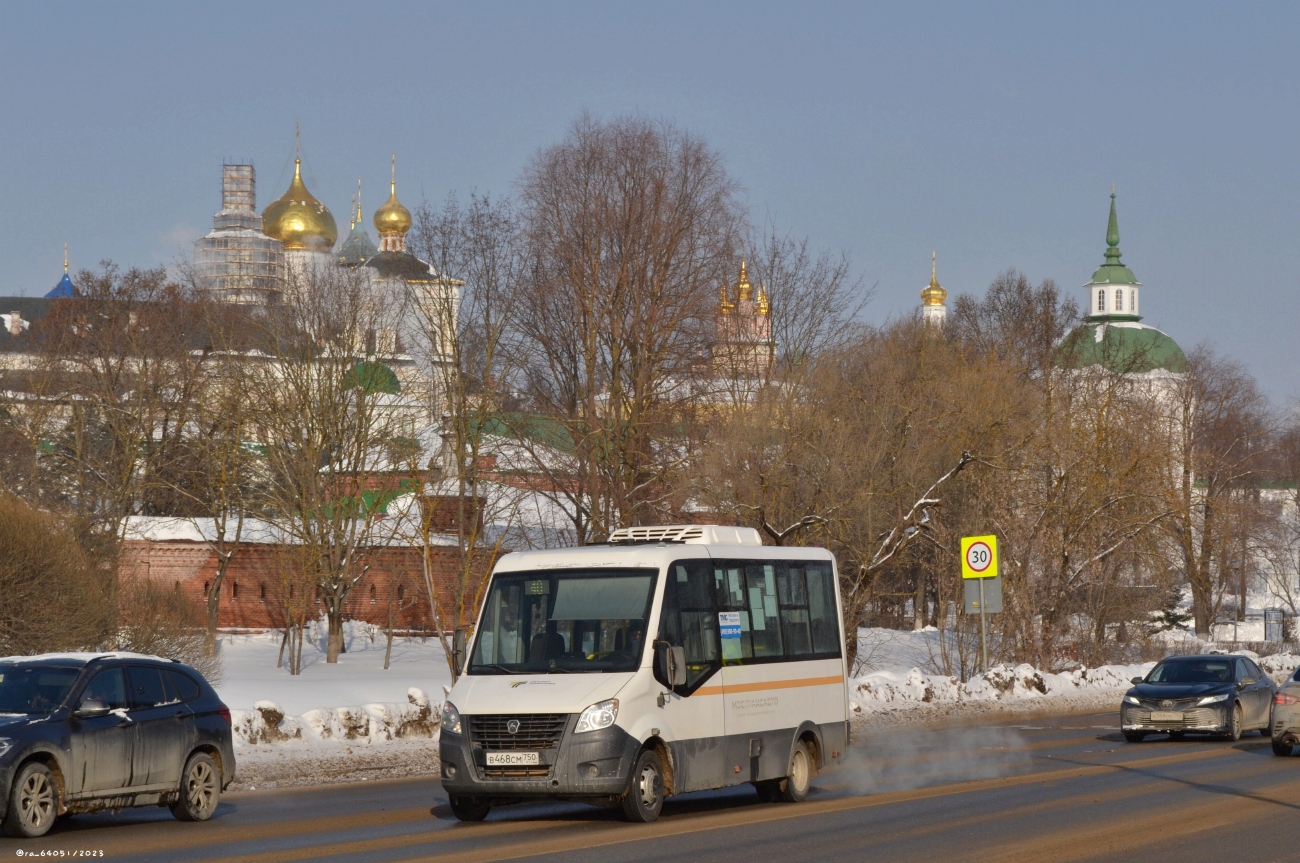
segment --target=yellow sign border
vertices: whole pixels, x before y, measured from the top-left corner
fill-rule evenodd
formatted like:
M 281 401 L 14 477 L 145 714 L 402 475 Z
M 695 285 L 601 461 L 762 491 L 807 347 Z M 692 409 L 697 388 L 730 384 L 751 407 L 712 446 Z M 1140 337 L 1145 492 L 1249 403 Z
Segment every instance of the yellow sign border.
M 997 577 L 999 573 L 999 563 L 997 539 L 996 535 L 968 536 L 961 539 L 961 566 L 963 579 L 973 579 Z M 984 542 L 990 547 L 992 559 L 988 568 L 981 572 L 975 572 L 967 565 L 967 553 L 970 546 L 978 542 Z

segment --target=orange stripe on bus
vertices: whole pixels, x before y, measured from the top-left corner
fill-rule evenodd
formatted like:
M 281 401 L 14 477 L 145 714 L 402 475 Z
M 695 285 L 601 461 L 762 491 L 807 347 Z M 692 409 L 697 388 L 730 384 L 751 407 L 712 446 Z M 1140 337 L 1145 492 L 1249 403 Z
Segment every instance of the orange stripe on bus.
M 775 681 L 738 684 L 723 686 L 705 686 L 695 691 L 694 695 L 721 695 L 725 693 L 737 693 L 814 686 L 840 684 L 845 680 L 842 675 L 822 677 L 793 679 Z

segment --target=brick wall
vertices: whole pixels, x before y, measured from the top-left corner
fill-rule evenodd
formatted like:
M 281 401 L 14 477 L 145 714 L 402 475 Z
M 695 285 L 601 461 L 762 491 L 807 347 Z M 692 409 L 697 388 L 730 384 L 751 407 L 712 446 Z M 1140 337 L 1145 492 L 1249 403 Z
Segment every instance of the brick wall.
M 222 627 L 270 628 L 282 626 L 285 592 L 306 590 L 301 575 L 292 571 L 293 564 L 280 546 L 245 544 L 237 548 L 223 582 L 218 625 Z M 349 618 L 386 626 L 391 601 L 396 611 L 396 626 L 402 629 L 432 631 L 433 625 L 423 574 L 422 551 L 418 548 L 382 548 L 368 553 L 369 569 L 350 594 L 346 613 Z M 122 553 L 122 574 L 145 577 L 184 593 L 202 610 L 217 571 L 217 554 L 203 543 L 180 541 L 131 541 L 124 542 Z M 458 549 L 437 547 L 430 549 L 432 573 L 441 608 L 451 609 L 459 564 Z M 488 568 L 484 559 L 477 582 L 470 587 L 471 598 Z M 470 608 L 466 616 L 471 619 L 476 609 Z M 452 622 L 444 619 L 443 626 L 452 627 Z

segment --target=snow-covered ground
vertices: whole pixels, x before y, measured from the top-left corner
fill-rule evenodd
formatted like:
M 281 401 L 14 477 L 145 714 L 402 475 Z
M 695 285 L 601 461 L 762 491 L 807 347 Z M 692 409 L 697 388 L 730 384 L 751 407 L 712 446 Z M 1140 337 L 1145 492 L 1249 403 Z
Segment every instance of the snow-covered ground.
M 388 670 L 383 668 L 386 638 L 381 628 L 351 621 L 344 626 L 346 651 L 335 665 L 326 662 L 323 624 L 307 628 L 302 674 L 292 676 L 286 667 L 277 667 L 281 635 L 276 632 L 221 635 L 222 679 L 214 688 L 232 710 L 237 764 L 236 788 L 244 789 L 437 774 L 437 723 L 445 686 L 450 686 L 450 674 L 438 639 L 395 637 Z
M 346 651 L 335 665 L 327 664 L 324 649 L 324 626 L 309 626 L 304 644 L 304 665 L 301 675 L 291 675 L 286 667 L 276 668 L 281 636 L 279 632 L 222 635 L 220 647 L 224 680 L 214 688 L 231 709 L 251 710 L 257 701 L 272 700 L 289 715 L 299 715 L 314 709 L 373 703 L 406 703 L 409 689 L 420 688 L 440 703 L 444 686 L 450 686 L 450 674 L 440 642 L 435 638 L 394 638 L 390 668 L 384 670 L 385 635 L 381 628 L 350 621 L 345 626 Z
M 859 630 L 858 668 L 850 684 L 849 700 L 856 714 L 864 714 L 943 707 L 947 716 L 968 705 L 975 712 L 986 712 L 975 705 L 998 703 L 1009 707 L 1018 702 L 1037 702 L 1032 706 L 1049 710 L 1053 704 L 1067 709 L 1080 700 L 1103 703 L 1109 698 L 1117 699 L 1130 686 L 1133 677 L 1145 676 L 1155 662 L 1082 668 L 1054 674 L 1023 663 L 1014 667 L 996 664 L 986 674 L 975 675 L 965 682 L 954 676 L 937 672 L 941 662 L 939 650 L 940 633 L 932 627 L 917 632 L 869 628 Z M 1256 659 L 1264 670 L 1276 679 L 1290 675 L 1300 663 L 1300 657 L 1282 653 L 1261 658 L 1250 650 L 1230 650 L 1179 635 L 1175 652 L 1238 652 Z

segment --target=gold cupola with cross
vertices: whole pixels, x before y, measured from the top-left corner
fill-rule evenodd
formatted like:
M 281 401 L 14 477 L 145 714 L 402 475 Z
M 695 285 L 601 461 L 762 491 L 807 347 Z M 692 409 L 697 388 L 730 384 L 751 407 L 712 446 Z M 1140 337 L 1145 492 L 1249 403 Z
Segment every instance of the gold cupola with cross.
M 946 300 L 949 293 L 940 284 L 937 278 L 937 252 L 932 252 L 932 273 L 930 282 L 920 293 L 922 304 L 922 318 L 925 323 L 941 327 L 946 316 Z

